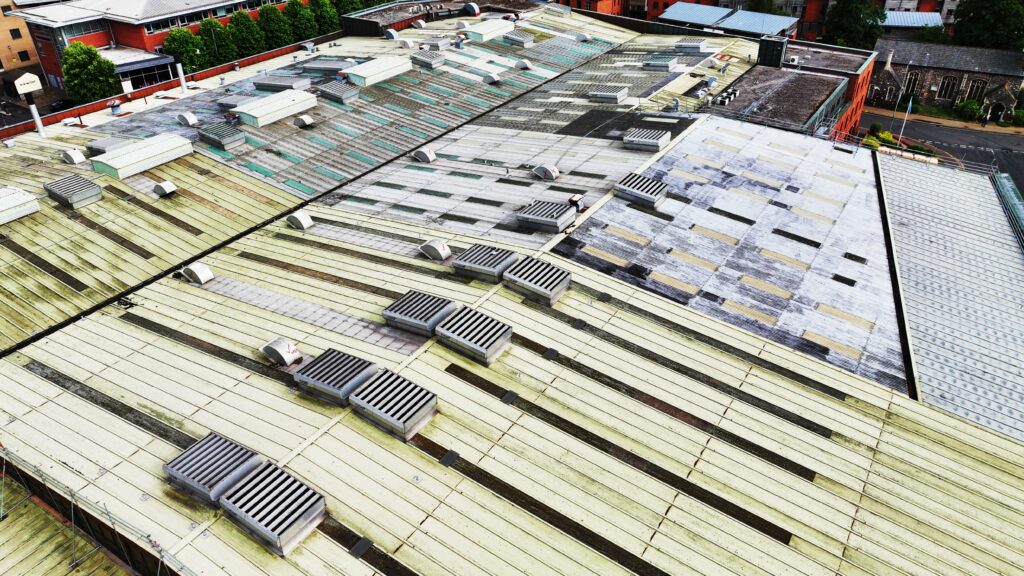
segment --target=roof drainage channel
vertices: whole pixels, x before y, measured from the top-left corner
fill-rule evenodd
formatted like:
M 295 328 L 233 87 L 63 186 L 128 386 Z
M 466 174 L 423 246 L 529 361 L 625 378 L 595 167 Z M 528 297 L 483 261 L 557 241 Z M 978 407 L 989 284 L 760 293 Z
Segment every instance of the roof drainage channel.
M 73 378 L 33 359 L 25 368 L 50 382 L 103 409 L 184 450 L 195 444 L 199 439 L 170 426 L 139 410 L 106 395 Z M 317 529 L 352 553 L 357 549 L 361 552 L 357 556 L 367 564 L 386 576 L 413 576 L 417 574 L 368 540 L 328 515 Z
M 756 515 L 736 504 L 656 464 L 629 450 L 595 434 L 546 409 L 515 395 L 508 403 L 527 414 L 539 419 L 585 443 L 660 481 L 686 495 L 786 545 L 790 543 L 792 533 L 782 527 Z M 505 398 L 509 391 L 458 365 L 450 364 L 445 371 L 500 399 Z

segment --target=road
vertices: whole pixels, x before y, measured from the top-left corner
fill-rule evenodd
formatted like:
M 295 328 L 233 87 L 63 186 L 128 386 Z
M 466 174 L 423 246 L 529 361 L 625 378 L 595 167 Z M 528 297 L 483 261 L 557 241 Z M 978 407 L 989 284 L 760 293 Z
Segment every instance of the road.
M 905 137 L 925 143 L 950 153 L 962 161 L 998 166 L 999 170 L 1010 175 L 1018 189 L 1024 191 L 1024 136 L 995 132 L 955 128 L 919 121 L 908 121 L 904 133 Z M 869 126 L 876 121 L 888 129 L 892 117 L 864 113 L 861 126 Z M 896 120 L 893 124 L 893 132 L 898 134 L 902 121 L 898 114 Z

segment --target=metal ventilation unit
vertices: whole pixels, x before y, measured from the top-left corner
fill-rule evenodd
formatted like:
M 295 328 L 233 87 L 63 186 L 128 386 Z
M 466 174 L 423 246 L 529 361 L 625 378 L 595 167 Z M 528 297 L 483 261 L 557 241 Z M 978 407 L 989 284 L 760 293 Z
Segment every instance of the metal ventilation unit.
M 627 131 L 623 136 L 623 143 L 625 148 L 629 149 L 649 151 L 661 151 L 671 142 L 671 132 L 662 130 L 633 128 Z
M 303 357 L 302 354 L 295 345 L 285 338 L 279 337 L 265 344 L 261 348 L 261 352 L 276 365 L 284 367 L 290 366 Z
M 132 144 L 132 140 L 114 137 L 107 137 L 91 141 L 85 145 L 87 150 L 91 154 L 103 154 Z
M 356 61 L 348 60 L 338 60 L 322 58 L 317 58 L 302 63 L 302 68 L 304 73 L 323 73 L 332 74 L 357 65 Z
M 263 463 L 263 459 L 256 453 L 216 433 L 210 433 L 163 466 L 163 470 L 168 476 L 172 484 L 206 502 L 216 505 L 220 497 L 243 478 Z
M 300 90 L 284 90 L 235 107 L 233 111 L 242 122 L 257 128 L 263 127 L 290 116 L 299 114 L 317 106 L 317 97 L 310 93 Z
M 558 168 L 553 164 L 542 164 L 534 167 L 532 171 L 533 174 L 542 180 L 551 181 L 557 180 L 560 175 Z
M 307 114 L 303 114 L 296 117 L 293 121 L 293 126 L 300 128 L 308 128 L 312 127 L 315 123 L 313 117 Z
M 529 48 L 535 45 L 535 38 L 533 35 L 521 30 L 516 30 L 506 33 L 503 37 L 503 39 L 510 44 L 524 48 Z
M 543 201 L 535 201 L 529 205 L 519 210 L 516 214 L 516 218 L 520 227 L 548 232 L 557 233 L 561 232 L 575 221 L 577 214 L 576 208 L 568 204 Z
M 384 38 L 388 40 L 398 40 L 399 36 L 398 32 L 393 29 L 388 29 L 384 30 Z
M 437 399 L 435 394 L 400 376 L 386 369 L 379 372 L 349 397 L 349 402 L 357 412 L 373 423 L 402 439 L 407 441 L 426 425 L 436 411 Z
M 388 325 L 414 333 L 429 337 L 433 336 L 436 326 L 459 308 L 459 304 L 444 298 L 415 290 L 411 290 L 383 310 L 382 314 Z
M 203 142 L 224 150 L 229 150 L 245 143 L 245 133 L 236 127 L 225 123 L 217 123 L 202 127 L 198 132 L 199 139 Z
M 377 372 L 377 366 L 371 362 L 335 349 L 329 349 L 294 374 L 294 380 L 302 389 L 331 402 L 347 407 L 350 394 Z
M 187 127 L 193 127 L 198 125 L 199 121 L 195 114 L 189 111 L 179 113 L 176 117 L 177 122 L 181 125 Z
M 0 225 L 8 223 L 39 211 L 40 207 L 38 201 L 35 196 L 21 189 L 12 187 L 0 187 Z
M 513 331 L 511 326 L 474 309 L 465 307 L 451 315 L 437 327 L 436 333 L 441 343 L 487 366 L 510 345 Z
M 60 157 L 66 164 L 75 165 L 86 161 L 86 159 L 83 153 L 77 149 L 69 149 L 61 152 Z
M 268 75 L 252 79 L 256 90 L 271 92 L 279 92 L 287 90 L 305 90 L 311 87 L 311 80 L 307 78 L 279 75 Z
M 227 513 L 243 528 L 267 544 L 270 549 L 282 556 L 287 555 L 322 522 L 326 514 L 325 497 L 272 462 L 266 462 L 240 481 L 220 499 L 220 503 Z
M 522 70 L 530 70 L 534 68 L 530 60 L 526 59 L 520 59 L 515 62 L 515 68 Z
M 164 197 L 174 193 L 178 188 L 173 182 L 167 180 L 154 184 L 152 191 L 155 194 L 160 197 Z
M 298 211 L 289 215 L 286 219 L 287 224 L 292 228 L 303 231 L 307 230 L 313 227 L 315 224 L 311 217 L 305 211 Z
M 667 187 L 663 182 L 634 173 L 627 175 L 614 186 L 620 195 L 633 202 L 655 208 L 659 207 L 667 197 Z
M 359 93 L 359 88 L 354 85 L 335 80 L 319 86 L 320 95 L 329 100 L 343 104 L 348 104 L 358 99 Z
M 419 251 L 430 260 L 439 261 L 444 261 L 451 257 L 452 253 L 450 248 L 445 241 L 437 239 L 432 239 L 422 244 L 418 247 Z
M 487 73 L 482 78 L 483 82 L 489 84 L 493 84 L 497 83 L 501 81 L 500 75 L 497 73 Z
M 420 44 L 429 50 L 434 51 L 442 51 L 451 48 L 451 39 L 446 36 L 438 36 L 421 40 Z
M 670 72 L 675 68 L 678 63 L 678 59 L 676 56 L 658 55 L 648 57 L 643 61 L 642 70 Z
M 444 54 L 438 51 L 428 50 L 418 50 L 420 51 L 413 52 L 410 57 L 413 63 L 414 63 L 429 69 L 435 69 L 440 67 L 445 64 L 446 59 Z
M 696 55 L 707 51 L 707 44 L 706 40 L 685 40 L 675 43 L 675 52 L 681 54 Z
M 399 45 L 401 48 L 413 50 L 416 46 L 416 43 L 411 39 L 402 38 L 398 40 Z
M 437 157 L 435 152 L 431 149 L 423 146 L 422 148 L 415 150 L 412 154 L 413 159 L 419 162 L 430 163 L 436 161 Z
M 183 277 L 189 282 L 196 285 L 202 285 L 214 279 L 215 275 L 207 265 L 201 262 L 196 262 L 184 267 L 181 272 Z
M 255 97 L 242 95 L 234 95 L 226 97 L 217 100 L 217 104 L 219 108 L 229 110 L 259 99 Z
M 628 96 L 628 86 L 596 86 L 589 91 L 588 95 L 590 102 L 617 104 L 622 103 Z
M 93 170 L 119 179 L 123 179 L 143 172 L 192 153 L 193 146 L 191 141 L 179 135 L 165 132 L 119 148 L 107 153 L 92 157 L 91 161 Z
M 100 200 L 102 195 L 100 186 L 79 175 L 74 174 L 44 184 L 44 188 L 48 193 L 49 197 L 64 206 L 73 209 L 80 208 Z
M 518 254 L 510 250 L 479 244 L 475 244 L 453 260 L 453 266 L 456 274 L 479 279 L 495 283 L 500 282 L 504 271 L 518 260 Z
M 571 274 L 566 270 L 545 261 L 532 257 L 526 257 L 505 272 L 504 281 L 509 288 L 530 298 L 552 306 L 568 289 L 571 279 Z

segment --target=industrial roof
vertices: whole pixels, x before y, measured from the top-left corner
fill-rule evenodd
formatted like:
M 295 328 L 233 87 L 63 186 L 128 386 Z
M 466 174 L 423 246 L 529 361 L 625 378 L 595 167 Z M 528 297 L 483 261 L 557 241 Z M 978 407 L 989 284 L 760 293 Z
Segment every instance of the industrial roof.
M 730 112 L 798 126 L 807 126 L 826 101 L 835 96 L 837 91 L 844 90 L 848 81 L 840 76 L 815 74 L 791 68 L 777 68 L 757 65 L 729 86 L 740 92 L 726 107 Z
M 785 33 L 798 22 L 800 18 L 740 10 L 717 23 L 715 27 L 733 31 L 762 34 L 776 34 Z
M 902 11 L 885 11 L 885 19 L 882 25 L 885 27 L 901 28 L 943 27 L 942 13 L 936 12 Z
M 674 3 L 661 14 L 660 18 L 667 20 L 672 20 L 692 24 L 711 26 L 722 20 L 732 12 L 732 9 L 701 4 L 684 2 L 680 1 Z
M 890 50 L 894 51 L 892 63 L 905 64 L 911 61 L 917 66 L 1020 77 L 1024 77 L 1024 52 L 1011 50 L 1003 50 L 945 44 L 937 44 L 886 38 L 881 38 L 876 43 L 874 49 L 884 61 Z
M 235 4 L 238 0 L 73 0 L 73 1 L 22 9 L 17 14 L 31 22 L 41 23 L 51 26 L 59 26 L 91 19 L 104 18 L 125 22 L 140 23 L 211 8 Z

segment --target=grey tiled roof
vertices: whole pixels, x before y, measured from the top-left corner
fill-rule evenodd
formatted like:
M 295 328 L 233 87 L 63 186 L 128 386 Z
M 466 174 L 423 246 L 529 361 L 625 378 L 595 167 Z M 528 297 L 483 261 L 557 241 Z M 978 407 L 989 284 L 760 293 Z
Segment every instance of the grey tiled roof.
M 909 41 L 883 38 L 877 41 L 874 49 L 882 60 L 886 59 L 890 49 L 894 50 L 893 62 L 897 64 L 906 64 L 911 61 L 917 66 L 927 65 L 929 67 L 996 74 L 1009 76 L 1024 77 L 1024 53 L 1010 50 L 1003 50 Z

